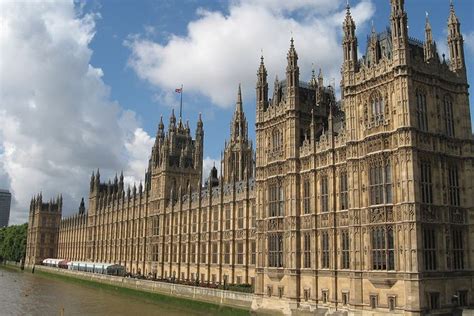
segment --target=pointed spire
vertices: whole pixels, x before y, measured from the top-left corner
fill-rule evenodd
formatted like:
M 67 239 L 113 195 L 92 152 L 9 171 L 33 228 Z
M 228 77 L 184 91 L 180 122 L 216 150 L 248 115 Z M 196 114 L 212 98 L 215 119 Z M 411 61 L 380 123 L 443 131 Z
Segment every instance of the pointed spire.
M 433 59 L 436 53 L 435 50 L 435 44 L 433 40 L 431 26 L 429 20 L 429 16 L 428 12 L 426 12 L 425 33 L 424 54 L 424 58 L 426 62 L 427 62 Z
M 241 89 L 241 85 L 239 82 L 238 90 L 236 106 L 236 112 L 242 113 L 243 112 L 242 105 L 242 98 Z
M 465 70 L 464 49 L 464 44 L 463 37 L 461 32 L 459 19 L 456 15 L 454 7 L 453 1 L 451 1 L 450 6 L 450 12 L 448 20 L 448 46 L 450 54 L 450 67 L 452 71 L 457 71 L 463 69 Z

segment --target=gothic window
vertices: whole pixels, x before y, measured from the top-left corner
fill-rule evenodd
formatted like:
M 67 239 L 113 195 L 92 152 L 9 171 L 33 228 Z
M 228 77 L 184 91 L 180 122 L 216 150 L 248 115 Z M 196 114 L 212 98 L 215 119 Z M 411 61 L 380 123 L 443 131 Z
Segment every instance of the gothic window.
M 177 262 L 178 256 L 176 255 L 178 255 L 177 251 L 178 253 L 177 249 L 177 245 L 173 245 L 173 260 L 171 261 L 176 262 Z
M 322 232 L 321 235 L 321 268 L 329 268 L 330 262 L 329 243 L 329 233 L 327 232 Z
M 192 217 L 192 231 L 194 234 L 197 230 L 197 211 L 194 211 Z
M 321 179 L 320 185 L 321 197 L 321 211 L 323 212 L 327 212 L 329 211 L 329 207 L 328 186 L 328 180 L 327 176 L 323 176 Z
M 452 231 L 452 256 L 453 262 L 452 266 L 454 270 L 460 270 L 464 269 L 464 247 L 463 232 L 462 228 L 453 228 Z
M 430 271 L 437 269 L 436 250 L 436 233 L 435 229 L 431 227 L 423 228 L 423 248 L 424 266 L 425 270 Z
M 205 242 L 204 242 L 202 243 L 201 244 L 201 263 L 206 263 L 206 254 L 207 246 Z
M 240 229 L 244 228 L 244 210 L 242 206 L 240 206 L 238 210 L 238 228 Z
M 160 235 L 159 234 L 159 218 L 160 217 L 156 216 L 154 218 L 153 216 L 152 228 L 152 232 L 154 236 Z
M 178 219 L 179 219 L 177 214 L 175 214 L 174 219 L 174 234 L 176 235 L 178 232 L 179 227 L 178 223 Z M 138 224 L 137 226 L 137 230 L 136 230 L 138 234 L 139 229 L 138 228 Z
M 256 243 L 257 242 L 253 241 L 251 243 L 251 260 L 250 264 L 255 265 L 256 263 Z
M 381 204 L 392 203 L 392 189 L 391 168 L 390 164 L 388 163 L 382 165 L 374 165 L 370 166 L 369 183 L 370 205 L 377 205 Z
M 164 260 L 165 262 L 169 262 L 169 253 L 170 245 L 165 245 L 164 248 Z
M 180 247 L 182 248 L 181 251 L 181 262 L 186 262 L 186 253 L 187 255 L 186 249 L 186 245 L 184 244 Z
M 185 213 L 182 218 L 182 230 L 183 234 L 186 234 L 187 232 L 187 213 Z
M 196 261 L 196 244 L 191 244 L 190 255 L 190 261 L 191 263 L 195 263 Z
M 373 270 L 395 270 L 394 261 L 394 249 L 393 226 L 378 226 L 374 227 L 371 233 L 372 245 L 372 266 Z
M 231 228 L 231 210 L 230 205 L 227 205 L 225 209 L 225 228 L 226 230 L 230 230 Z
M 311 213 L 310 206 L 310 182 L 309 180 L 305 180 L 303 186 L 303 206 L 304 214 L 309 214 Z
M 244 254 L 244 243 L 242 242 L 238 242 L 236 246 L 237 246 L 237 255 L 236 253 L 237 258 L 236 263 L 239 264 L 243 264 Z
M 342 172 L 340 175 L 340 209 L 343 210 L 344 210 L 348 209 L 348 185 L 347 172 Z
M 341 233 L 342 254 L 341 261 L 341 268 L 344 269 L 349 269 L 350 267 L 350 240 L 349 231 L 344 229 Z
M 269 186 L 269 202 L 268 200 L 269 208 L 269 217 L 273 217 L 284 216 L 284 199 L 283 188 L 280 183 L 279 185 L 274 184 Z
M 420 163 L 421 181 L 421 191 L 422 203 L 431 204 L 433 203 L 432 182 L 431 171 L 431 164 L 428 162 L 424 161 Z
M 383 121 L 384 117 L 384 101 L 382 97 L 379 93 L 374 93 L 371 98 L 370 101 L 372 113 L 372 121 L 378 122 Z
M 158 245 L 153 245 L 152 248 L 152 261 L 159 261 Z
M 303 247 L 304 247 L 303 263 L 303 267 L 306 268 L 311 268 L 311 234 L 309 233 L 304 233 L 304 238 L 303 243 L 304 243 Z
M 252 205 L 251 211 L 252 209 L 251 222 L 251 226 L 252 228 L 256 227 L 256 206 L 254 205 Z
M 282 132 L 277 128 L 275 128 L 272 132 L 272 150 L 274 151 L 278 151 L 282 150 L 283 146 L 283 141 Z
M 208 211 L 204 210 L 202 212 L 202 232 L 207 232 L 207 220 L 208 220 L 207 216 L 207 212 Z
M 453 137 L 455 136 L 454 129 L 454 122 L 453 107 L 453 103 L 451 97 L 447 94 L 444 99 L 444 120 L 446 136 Z
M 418 125 L 418 128 L 423 131 L 427 131 L 428 129 L 427 115 L 426 94 L 423 92 L 417 89 L 416 94 L 416 109 Z
M 213 214 L 213 231 L 218 231 L 219 229 L 219 215 L 218 208 L 216 207 L 214 207 Z
M 172 215 L 166 215 L 166 234 L 169 235 L 170 233 L 170 220 L 171 222 L 170 217 Z
M 283 234 L 281 233 L 272 233 L 268 235 L 268 266 L 271 267 L 283 267 Z
M 453 164 L 448 167 L 448 184 L 449 202 L 451 206 L 460 206 L 460 188 L 459 183 L 457 166 Z
M 224 245 L 224 264 L 230 264 L 230 242 L 226 242 Z
M 213 243 L 212 246 L 212 262 L 213 264 L 217 264 L 218 262 L 218 245 L 217 243 Z

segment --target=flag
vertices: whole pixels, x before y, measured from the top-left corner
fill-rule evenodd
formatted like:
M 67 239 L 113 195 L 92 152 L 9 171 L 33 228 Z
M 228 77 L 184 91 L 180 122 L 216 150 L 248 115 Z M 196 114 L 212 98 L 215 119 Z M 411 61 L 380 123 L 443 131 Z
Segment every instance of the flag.
M 177 93 L 182 93 L 182 88 L 176 88 L 175 91 Z

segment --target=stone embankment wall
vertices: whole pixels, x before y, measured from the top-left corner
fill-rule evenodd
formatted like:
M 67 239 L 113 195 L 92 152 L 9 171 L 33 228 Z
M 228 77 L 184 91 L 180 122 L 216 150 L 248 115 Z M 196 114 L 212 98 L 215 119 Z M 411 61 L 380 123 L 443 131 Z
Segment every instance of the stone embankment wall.
M 76 278 L 93 281 L 106 284 L 155 293 L 173 296 L 188 299 L 208 302 L 214 304 L 242 308 L 250 311 L 254 294 L 229 291 L 177 284 L 122 277 L 83 272 L 43 266 L 35 266 L 35 270 L 37 270 L 64 275 Z

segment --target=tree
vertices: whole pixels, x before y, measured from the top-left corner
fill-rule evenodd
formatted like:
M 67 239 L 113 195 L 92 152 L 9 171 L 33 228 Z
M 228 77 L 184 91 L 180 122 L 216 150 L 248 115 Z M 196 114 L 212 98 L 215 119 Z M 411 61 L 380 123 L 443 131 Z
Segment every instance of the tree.
M 25 258 L 26 250 L 27 228 L 27 223 L 20 225 L 14 225 L 0 229 L 0 260 L 19 261 Z

